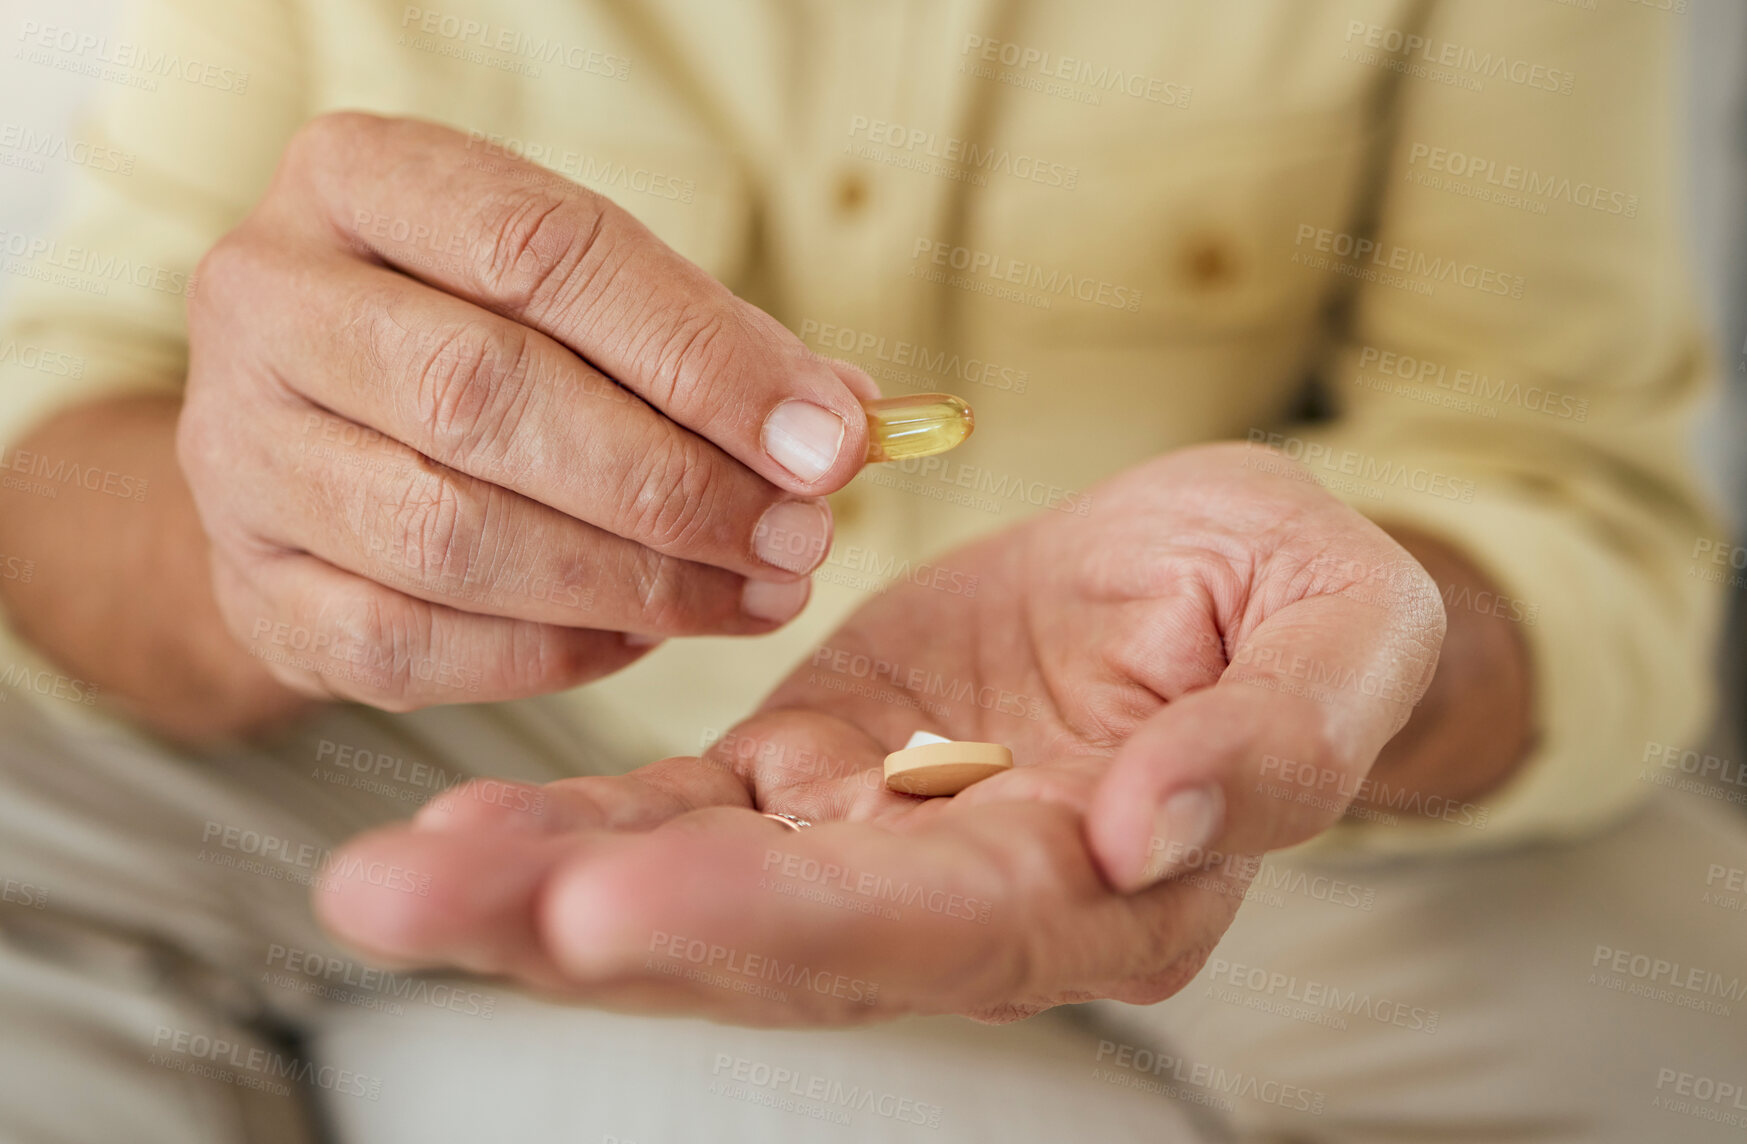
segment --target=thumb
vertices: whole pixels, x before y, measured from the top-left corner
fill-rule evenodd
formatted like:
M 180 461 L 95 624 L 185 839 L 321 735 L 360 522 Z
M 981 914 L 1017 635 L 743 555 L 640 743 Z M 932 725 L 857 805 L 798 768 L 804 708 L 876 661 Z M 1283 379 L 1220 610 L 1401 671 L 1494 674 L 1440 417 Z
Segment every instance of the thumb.
M 1432 678 L 1444 628 L 1443 608 L 1434 590 L 1427 601 L 1412 593 L 1402 605 L 1386 607 L 1342 596 L 1321 596 L 1292 605 L 1265 620 L 1236 648 L 1218 682 L 1170 703 L 1140 727 L 1117 752 L 1093 799 L 1087 824 L 1089 846 L 1105 877 L 1122 891 L 1137 891 L 1220 854 L 1254 854 L 1304 841 L 1339 819 L 1384 745 L 1406 722 Z

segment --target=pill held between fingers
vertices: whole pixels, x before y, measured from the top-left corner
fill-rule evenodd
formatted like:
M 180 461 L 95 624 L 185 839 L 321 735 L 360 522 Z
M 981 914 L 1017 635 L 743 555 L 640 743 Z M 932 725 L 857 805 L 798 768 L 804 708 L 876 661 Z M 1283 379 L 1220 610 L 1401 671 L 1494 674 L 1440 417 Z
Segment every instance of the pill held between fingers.
M 868 425 L 867 463 L 881 463 L 925 457 L 950 450 L 968 438 L 974 428 L 974 416 L 970 407 L 961 399 L 949 394 L 931 393 L 862 402 Z
M 916 732 L 905 748 L 887 755 L 884 761 L 885 786 L 896 792 L 932 797 L 953 795 L 976 783 L 1013 767 L 1011 750 L 1000 744 L 949 740 L 924 732 Z

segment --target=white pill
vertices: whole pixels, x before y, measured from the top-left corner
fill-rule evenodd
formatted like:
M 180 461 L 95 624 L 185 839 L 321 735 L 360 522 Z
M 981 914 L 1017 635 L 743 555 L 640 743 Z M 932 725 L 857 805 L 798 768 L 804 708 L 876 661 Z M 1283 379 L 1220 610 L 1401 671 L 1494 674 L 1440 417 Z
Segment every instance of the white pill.
M 1001 744 L 950 740 L 919 730 L 911 738 L 905 748 L 887 755 L 883 763 L 886 788 L 898 792 L 926 796 L 949 796 L 991 776 L 1013 767 L 1011 751 Z

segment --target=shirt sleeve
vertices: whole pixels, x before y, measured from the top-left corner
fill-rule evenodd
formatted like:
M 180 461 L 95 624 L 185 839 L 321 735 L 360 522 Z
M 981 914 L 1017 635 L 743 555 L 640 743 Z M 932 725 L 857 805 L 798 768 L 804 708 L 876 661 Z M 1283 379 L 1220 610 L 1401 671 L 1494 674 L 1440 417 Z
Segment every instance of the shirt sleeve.
M 1690 744 L 1706 717 L 1718 591 L 1690 562 L 1698 538 L 1717 535 L 1688 464 L 1694 415 L 1712 374 L 1685 263 L 1675 78 L 1681 17 L 1650 6 L 1604 3 L 1597 10 L 1504 0 L 1469 0 L 1432 6 L 1424 25 L 1397 38 L 1365 28 L 1347 40 L 1356 66 L 1389 67 L 1396 87 L 1391 133 L 1369 217 L 1349 229 L 1301 227 L 1293 260 L 1351 276 L 1350 304 L 1323 367 L 1338 417 L 1290 442 L 1325 485 L 1371 517 L 1436 535 L 1466 554 L 1499 588 L 1497 596 L 1446 596 L 1447 610 L 1476 609 L 1518 621 L 1531 658 L 1538 740 L 1527 764 L 1481 805 L 1452 807 L 1377 786 L 1379 820 L 1348 820 L 1312 846 L 1382 851 L 1471 847 L 1581 834 L 1620 815 L 1650 788 L 1642 763 L 1661 744 Z
M 185 317 L 199 259 L 260 199 L 286 141 L 306 116 L 298 22 L 280 0 L 127 0 L 117 27 L 103 32 L 70 13 L 64 25 L 47 18 L 23 22 L 5 65 L 82 76 L 91 99 L 73 131 L 24 141 L 43 161 L 68 171 L 51 221 L 38 233 L 0 231 L 0 256 L 7 270 L 0 298 L 0 475 L 13 495 L 57 496 L 69 482 L 139 500 L 153 494 L 137 476 L 96 471 L 76 456 L 49 456 L 17 446 L 31 429 L 63 409 L 106 396 L 181 390 L 188 360 Z M 0 688 L 52 715 L 80 723 L 103 718 L 94 686 L 61 675 L 0 617 Z
M 60 409 L 105 395 L 146 391 L 173 392 L 182 386 L 187 359 L 185 316 L 197 262 L 256 203 L 272 175 L 280 152 L 305 115 L 296 21 L 276 0 L 129 0 L 117 28 L 107 33 L 71 22 L 61 27 L 46 19 L 22 24 L 16 66 L 65 71 L 84 77 L 92 99 L 67 141 L 48 140 L 50 159 L 71 165 L 55 218 L 42 234 L 13 234 L 7 238 L 8 288 L 0 314 L 0 365 L 0 440 L 7 469 L 28 480 L 58 480 L 52 461 L 14 454 L 19 437 Z

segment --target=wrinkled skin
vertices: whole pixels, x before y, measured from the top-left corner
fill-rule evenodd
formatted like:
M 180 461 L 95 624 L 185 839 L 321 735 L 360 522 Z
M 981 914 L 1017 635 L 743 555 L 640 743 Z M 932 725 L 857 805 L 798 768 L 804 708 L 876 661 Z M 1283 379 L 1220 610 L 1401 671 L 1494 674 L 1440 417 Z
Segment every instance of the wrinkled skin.
M 1230 924 L 1255 864 L 1231 859 L 1303 841 L 1338 819 L 1345 799 L 1298 800 L 1278 779 L 1280 759 L 1332 779 L 1320 789 L 1351 792 L 1426 690 L 1446 624 L 1435 584 L 1393 539 L 1271 453 L 1227 444 L 1185 450 L 1136 467 L 1094 489 L 1086 516 L 1046 513 L 940 560 L 966 592 L 903 584 L 870 601 L 704 758 L 668 758 L 623 776 L 569 779 L 538 788 L 482 781 L 444 793 L 409 824 L 377 830 L 350 842 L 341 858 L 393 863 L 429 880 L 424 897 L 341 876 L 317 892 L 318 912 L 340 938 L 383 960 L 500 975 L 574 1002 L 642 1011 L 696 1013 L 747 1024 L 846 1025 L 907 1013 L 960 1013 L 986 1020 L 1014 1019 L 1063 1002 L 1105 997 L 1145 1004 L 1171 995 L 1193 976 Z M 920 726 L 952 738 L 1007 743 L 1019 766 L 950 798 L 920 799 L 883 790 L 880 761 Z M 1224 807 L 1209 848 L 1165 848 L 1172 868 L 1159 870 L 1152 813 L 1171 792 L 1213 783 Z M 792 812 L 817 825 L 791 833 L 753 810 Z
M 670 249 L 620 206 L 527 162 L 474 147 L 469 137 L 432 123 L 340 112 L 313 119 L 289 144 L 264 200 L 203 258 L 189 312 L 190 368 L 176 439 L 178 459 L 211 546 L 212 592 L 229 632 L 284 686 L 306 697 L 351 699 L 391 710 L 539 695 L 612 674 L 668 636 L 766 634 L 799 613 L 831 535 L 825 495 L 851 480 L 866 458 L 866 417 L 858 401 L 879 392 L 860 370 L 820 359 L 778 323 Z M 763 542 L 776 523 L 795 541 L 778 550 Z

